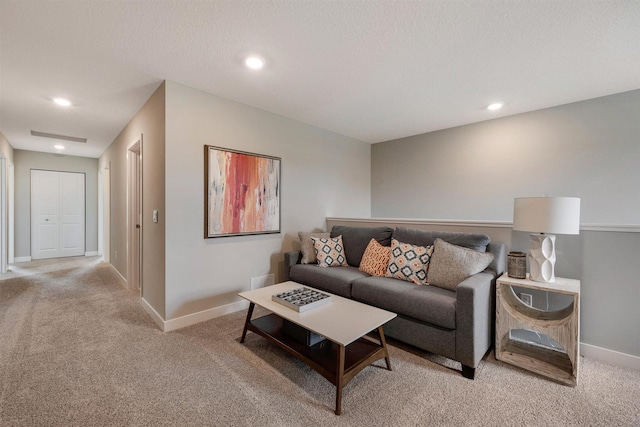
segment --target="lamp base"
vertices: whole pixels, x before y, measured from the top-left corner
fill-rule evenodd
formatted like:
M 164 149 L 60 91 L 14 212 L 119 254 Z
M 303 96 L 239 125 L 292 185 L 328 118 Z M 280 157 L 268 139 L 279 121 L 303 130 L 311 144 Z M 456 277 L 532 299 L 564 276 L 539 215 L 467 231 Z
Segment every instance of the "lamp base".
M 555 248 L 555 236 L 543 234 L 530 234 L 530 279 L 534 281 L 550 283 L 555 282 L 554 267 L 556 259 Z

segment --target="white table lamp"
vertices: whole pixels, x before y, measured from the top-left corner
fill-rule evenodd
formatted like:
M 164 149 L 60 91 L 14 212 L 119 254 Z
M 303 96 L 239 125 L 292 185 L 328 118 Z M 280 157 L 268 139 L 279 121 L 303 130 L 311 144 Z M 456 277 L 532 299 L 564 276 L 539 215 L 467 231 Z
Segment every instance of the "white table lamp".
M 514 203 L 513 229 L 517 231 L 526 231 L 540 234 L 531 234 L 530 241 L 530 279 L 539 282 L 555 282 L 554 266 L 556 261 L 555 248 L 555 234 L 570 234 L 575 235 L 579 234 L 580 218 L 580 198 L 570 197 L 528 197 L 524 198 L 515 198 Z

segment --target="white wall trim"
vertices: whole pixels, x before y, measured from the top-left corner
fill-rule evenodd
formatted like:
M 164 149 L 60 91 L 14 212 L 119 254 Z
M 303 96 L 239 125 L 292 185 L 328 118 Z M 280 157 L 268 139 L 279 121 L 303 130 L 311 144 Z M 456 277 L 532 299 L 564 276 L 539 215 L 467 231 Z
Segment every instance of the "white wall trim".
M 640 357 L 588 344 L 580 343 L 580 354 L 585 357 L 607 363 L 618 367 L 640 371 Z
M 326 221 L 352 222 L 356 223 L 361 222 L 387 224 L 391 223 L 395 224 L 416 225 L 450 225 L 459 226 L 480 227 L 509 228 L 513 227 L 511 222 L 491 221 L 452 220 L 436 219 L 417 219 L 395 218 L 353 218 L 331 217 L 327 217 Z
M 14 260 L 15 263 L 23 262 L 27 262 L 31 261 L 31 256 L 27 256 L 23 257 L 15 257 Z
M 241 300 L 236 302 L 198 312 L 172 319 L 164 322 L 164 331 L 167 332 L 179 329 L 198 323 L 212 319 L 248 308 L 249 302 L 245 300 Z
M 628 224 L 581 224 L 580 230 L 590 231 L 609 232 L 619 232 L 636 233 L 640 233 L 640 225 Z
M 98 251 L 87 251 L 86 253 L 85 251 L 85 256 L 87 257 L 96 256 L 100 255 Z
M 159 327 L 164 333 L 165 329 L 165 322 L 161 316 L 157 312 L 144 298 L 140 298 L 140 302 L 144 310 L 149 314 L 152 319 Z
M 439 225 L 465 227 L 507 228 L 512 228 L 513 223 L 508 221 L 461 220 L 427 219 L 386 218 L 354 218 L 332 217 L 327 217 L 326 221 L 337 221 L 342 222 L 386 224 L 390 223 L 408 225 Z M 640 233 L 640 224 L 581 224 L 580 229 L 584 231 L 614 232 Z

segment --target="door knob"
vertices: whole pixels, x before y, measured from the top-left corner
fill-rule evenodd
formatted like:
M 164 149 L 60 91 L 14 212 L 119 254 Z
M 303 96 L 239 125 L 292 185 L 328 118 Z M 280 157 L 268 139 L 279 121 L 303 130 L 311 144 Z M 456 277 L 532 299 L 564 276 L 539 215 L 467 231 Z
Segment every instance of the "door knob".
M 136 228 L 139 229 L 141 228 L 140 224 L 136 224 Z

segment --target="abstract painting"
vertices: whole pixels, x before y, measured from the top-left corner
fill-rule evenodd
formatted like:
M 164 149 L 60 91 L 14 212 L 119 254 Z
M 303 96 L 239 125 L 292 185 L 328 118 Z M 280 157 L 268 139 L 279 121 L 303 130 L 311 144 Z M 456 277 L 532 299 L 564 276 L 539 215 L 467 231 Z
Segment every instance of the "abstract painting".
M 223 237 L 253 234 L 280 233 L 280 180 L 281 158 L 261 155 L 205 145 L 205 238 Z

